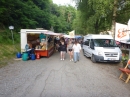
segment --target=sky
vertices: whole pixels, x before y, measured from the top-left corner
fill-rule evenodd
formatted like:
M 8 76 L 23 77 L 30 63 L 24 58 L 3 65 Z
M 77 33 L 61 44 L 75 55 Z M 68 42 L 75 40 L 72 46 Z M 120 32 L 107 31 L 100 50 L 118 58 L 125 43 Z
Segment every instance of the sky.
M 73 0 L 52 0 L 53 2 L 54 3 L 58 5 L 66 5 L 71 4 L 69 5 L 75 6 L 75 3 L 71 1 Z

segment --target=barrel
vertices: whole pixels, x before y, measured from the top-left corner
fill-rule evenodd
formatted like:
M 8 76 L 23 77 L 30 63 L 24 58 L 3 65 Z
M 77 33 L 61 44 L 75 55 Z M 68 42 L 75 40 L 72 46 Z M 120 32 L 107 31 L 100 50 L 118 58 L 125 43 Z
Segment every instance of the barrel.
M 28 53 L 24 52 L 22 56 L 22 59 L 23 61 L 27 61 L 28 59 Z
M 16 54 L 17 58 L 21 58 L 22 54 L 19 52 Z
M 35 54 L 31 54 L 31 60 L 35 60 Z

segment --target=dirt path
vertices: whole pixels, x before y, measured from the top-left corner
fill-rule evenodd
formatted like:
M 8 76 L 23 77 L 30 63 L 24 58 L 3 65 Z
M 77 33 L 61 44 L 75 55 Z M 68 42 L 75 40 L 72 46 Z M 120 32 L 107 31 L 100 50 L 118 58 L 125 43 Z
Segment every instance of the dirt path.
M 54 54 L 49 58 L 40 58 L 42 59 L 31 61 L 33 60 L 23 61 L 16 61 L 5 67 L 0 69 L 0 97 L 130 97 L 130 82 L 126 84 L 121 80 L 118 79 L 120 73 L 121 72 L 117 69 L 122 66 L 119 64 L 101 63 L 97 63 L 95 64 L 91 62 L 91 60 L 83 56 L 82 52 L 80 57 L 81 59 L 80 61 L 76 63 L 72 62 L 69 61 L 69 58 L 67 54 L 65 61 L 61 61 L 59 57 L 59 53 L 58 52 Z

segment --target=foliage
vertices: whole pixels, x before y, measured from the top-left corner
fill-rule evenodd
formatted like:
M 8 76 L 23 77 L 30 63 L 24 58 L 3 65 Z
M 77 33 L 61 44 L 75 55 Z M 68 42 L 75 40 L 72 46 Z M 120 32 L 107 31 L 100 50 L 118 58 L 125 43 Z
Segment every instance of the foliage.
M 16 53 L 20 51 L 20 44 L 16 44 L 12 45 L 13 44 L 9 45 L 11 44 L 1 44 L 0 49 L 0 68 L 6 65 L 11 62 L 13 62 L 13 60 L 11 59 L 16 58 Z
M 130 0 L 118 0 L 121 2 L 118 2 L 118 7 L 117 16 L 116 20 L 120 23 L 127 24 L 128 21 L 130 17 L 130 12 L 129 14 L 130 10 Z
M 129 54 L 128 56 L 129 52 L 130 51 L 124 50 L 122 50 L 122 63 L 124 61 L 128 61 L 129 57 Z
M 127 62 L 129 59 L 129 54 L 128 56 L 129 52 L 128 50 L 122 50 L 122 61 L 121 61 L 124 67 L 126 66 Z
M 77 7 L 78 11 L 81 11 L 76 14 L 79 14 L 75 16 L 77 16 L 75 22 L 76 20 L 79 24 L 74 23 L 73 26 L 76 29 L 81 30 L 79 29 L 83 29 L 86 31 L 80 33 L 83 33 L 81 34 L 94 33 L 98 33 L 102 31 L 104 31 L 111 30 L 112 24 L 114 22 L 127 23 L 128 20 L 130 16 L 130 13 L 128 13 L 130 8 L 129 5 L 130 7 L 130 1 L 128 0 L 97 0 L 99 1 L 95 0 L 72 0 L 74 1 L 78 4 Z M 116 4 L 113 2 L 118 1 Z M 80 28 L 77 27 L 81 26 L 80 27 Z M 81 18 L 78 17 L 80 16 Z M 116 21 L 114 21 L 113 20 L 115 20 Z
M 54 4 L 51 8 L 52 17 L 51 22 L 52 20 L 52 26 L 54 27 L 55 31 L 55 32 L 66 33 L 68 31 L 72 31 L 73 30 L 72 25 L 72 23 L 76 15 L 76 9 L 71 6 L 66 6 L 68 7 L 64 6 L 58 6 Z
M 71 31 L 72 29 L 71 24 L 72 26 L 72 22 L 75 17 L 75 8 L 69 5 L 70 6 L 59 6 L 55 4 L 52 3 L 52 0 L 15 0 L 15 2 L 12 0 L 1 0 L 0 3 L 0 22 L 3 27 L 3 28 L 7 28 L 8 26 L 13 25 L 15 28 L 15 30 L 26 29 L 32 29 L 39 28 L 43 28 L 48 30 L 53 26 L 55 31 L 58 32 Z M 68 17 L 67 14 L 69 13 L 71 13 L 71 22 L 69 21 L 68 23 L 67 19 Z

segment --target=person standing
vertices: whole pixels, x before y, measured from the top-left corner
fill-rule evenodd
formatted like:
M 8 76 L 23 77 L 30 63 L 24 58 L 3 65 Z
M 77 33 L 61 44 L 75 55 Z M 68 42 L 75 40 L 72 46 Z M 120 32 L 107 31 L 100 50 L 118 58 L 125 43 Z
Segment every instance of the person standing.
M 73 44 L 71 40 L 72 39 L 70 39 L 67 46 L 68 52 L 69 53 L 70 61 L 73 61 L 73 51 L 72 46 L 73 48 Z
M 67 49 L 66 46 L 65 42 L 62 40 L 60 46 L 60 54 L 61 60 L 64 60 L 65 58 L 65 54 Z
M 73 48 L 74 56 L 74 62 L 77 63 L 75 62 L 79 61 L 79 55 L 81 50 L 81 46 L 76 39 L 75 42 L 72 48 Z

